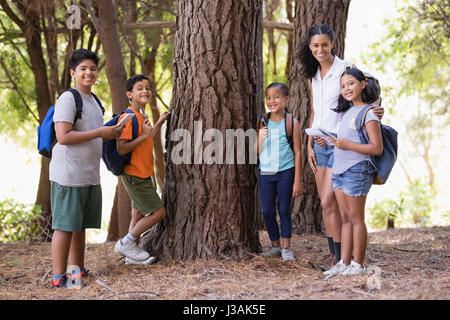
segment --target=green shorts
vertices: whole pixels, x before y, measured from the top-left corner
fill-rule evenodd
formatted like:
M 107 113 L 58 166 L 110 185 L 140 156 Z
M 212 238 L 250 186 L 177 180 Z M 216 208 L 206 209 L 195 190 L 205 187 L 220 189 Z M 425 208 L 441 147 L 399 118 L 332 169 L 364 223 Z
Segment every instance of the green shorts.
M 71 232 L 79 231 L 88 228 L 101 228 L 102 204 L 102 191 L 100 185 L 95 185 L 83 187 L 73 187 L 63 186 L 51 180 L 51 199 L 52 221 L 52 229 Z
M 151 177 L 147 178 L 142 178 L 135 176 L 129 175 L 124 173 L 121 176 L 122 181 L 132 202 L 132 208 L 139 209 L 144 216 L 149 215 L 163 207 L 163 203 L 156 191 L 153 185 Z

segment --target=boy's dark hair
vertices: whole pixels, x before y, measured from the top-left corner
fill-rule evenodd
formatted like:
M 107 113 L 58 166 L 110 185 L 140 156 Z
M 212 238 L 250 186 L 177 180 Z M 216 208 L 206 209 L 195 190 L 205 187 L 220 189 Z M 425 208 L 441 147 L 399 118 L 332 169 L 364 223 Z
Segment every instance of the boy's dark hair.
M 136 83 L 143 80 L 147 80 L 150 82 L 149 78 L 146 76 L 142 74 L 138 74 L 131 77 L 126 81 L 126 91 L 130 91 L 131 92 L 135 83 Z
M 84 60 L 88 59 L 93 61 L 96 66 L 98 66 L 99 60 L 100 60 L 98 56 L 93 52 L 86 49 L 76 49 L 78 50 L 74 50 L 71 57 L 69 66 L 70 68 L 71 69 L 75 71 L 76 67 Z
M 267 86 L 266 91 L 266 93 L 269 88 L 279 88 L 284 96 L 289 96 L 289 91 L 288 87 L 284 84 L 279 82 L 273 82 Z
M 362 71 L 356 68 L 349 68 L 342 73 L 341 78 L 345 75 L 350 75 L 354 76 L 357 80 L 361 82 L 366 80 L 366 84 L 364 89 L 362 91 L 362 101 L 369 104 L 375 102 L 379 98 L 380 94 L 380 87 L 377 79 L 373 77 L 366 77 Z M 340 94 L 338 101 L 338 104 L 336 108 L 331 110 L 339 113 L 347 111 L 352 105 L 352 102 L 347 100 Z
M 322 24 L 320 25 L 311 27 L 308 32 L 306 39 L 302 43 L 299 55 L 299 58 L 303 66 L 303 75 L 310 79 L 315 76 L 316 73 L 319 66 L 319 62 L 317 60 L 313 55 L 309 47 L 309 44 L 313 36 L 318 35 L 324 34 L 328 36 L 332 44 L 334 37 L 334 31 L 326 24 Z M 330 51 L 332 55 L 335 56 L 334 48 Z

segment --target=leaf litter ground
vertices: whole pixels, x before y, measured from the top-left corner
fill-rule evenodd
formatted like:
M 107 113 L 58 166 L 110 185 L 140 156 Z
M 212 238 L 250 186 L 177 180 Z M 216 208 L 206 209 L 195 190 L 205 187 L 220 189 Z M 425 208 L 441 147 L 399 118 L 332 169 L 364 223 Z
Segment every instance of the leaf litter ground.
M 292 246 L 296 260 L 292 262 L 284 262 L 279 258 L 266 259 L 255 254 L 244 260 L 238 261 L 224 259 L 214 260 L 201 259 L 190 262 L 175 261 L 168 263 L 159 262 L 149 265 L 124 265 L 124 259 L 113 252 L 114 243 L 88 244 L 86 250 L 86 266 L 91 272 L 82 289 L 50 289 L 51 268 L 50 243 L 23 242 L 0 244 L 0 300 L 19 299 L 67 300 L 86 299 L 90 300 L 145 299 L 167 300 L 214 299 L 262 300 L 332 299 L 346 300 L 353 299 L 450 299 L 450 276 L 449 269 L 450 247 L 450 227 L 440 227 L 405 229 L 394 229 L 370 233 L 365 265 L 379 268 L 380 273 L 348 277 L 338 276 L 327 279 L 323 274 L 322 258 L 329 252 L 326 237 L 317 235 L 293 235 Z M 266 232 L 262 231 L 259 236 L 264 251 L 271 245 Z M 373 280 L 379 279 L 379 287 Z

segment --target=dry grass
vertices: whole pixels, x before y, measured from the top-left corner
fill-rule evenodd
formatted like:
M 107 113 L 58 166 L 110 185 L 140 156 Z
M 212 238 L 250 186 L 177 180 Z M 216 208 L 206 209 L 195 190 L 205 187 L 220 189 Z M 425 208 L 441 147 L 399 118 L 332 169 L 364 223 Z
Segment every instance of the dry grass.
M 265 259 L 257 255 L 245 261 L 217 260 L 200 260 L 189 262 L 158 263 L 145 266 L 135 266 L 125 265 L 122 259 L 113 252 L 114 243 L 88 244 L 86 252 L 86 265 L 92 274 L 87 281 L 87 286 L 80 290 L 50 289 L 51 266 L 50 243 L 23 243 L 0 244 L 0 299 L 101 299 L 244 299 L 266 300 L 270 299 L 450 299 L 449 259 L 450 255 L 450 227 L 432 227 L 434 228 L 400 229 L 370 233 L 366 264 L 377 266 L 381 269 L 380 289 L 368 289 L 367 281 L 370 275 L 324 279 L 319 261 L 328 251 L 326 238 L 322 236 L 302 235 L 293 237 L 293 250 L 296 257 L 295 262 L 283 262 L 279 259 Z M 266 232 L 261 232 L 261 242 L 266 249 L 270 243 Z

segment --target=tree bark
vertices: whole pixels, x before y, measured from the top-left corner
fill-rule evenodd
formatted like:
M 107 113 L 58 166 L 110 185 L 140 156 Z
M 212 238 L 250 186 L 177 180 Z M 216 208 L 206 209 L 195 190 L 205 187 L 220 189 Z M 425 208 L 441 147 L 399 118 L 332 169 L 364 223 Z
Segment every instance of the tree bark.
M 309 119 L 311 112 L 311 99 L 307 81 L 301 73 L 302 67 L 298 57 L 302 42 L 311 26 L 326 23 L 335 31 L 334 47 L 336 54 L 342 59 L 344 55 L 346 25 L 350 0 L 321 0 L 307 1 L 305 0 L 296 2 L 294 25 L 294 35 L 292 56 L 289 77 L 290 99 L 288 108 L 300 123 L 302 133 L 309 127 Z M 314 175 L 308 164 L 307 153 L 307 134 L 302 135 L 303 173 L 303 183 L 304 187 L 303 192 L 294 202 L 293 209 L 293 226 L 294 232 L 298 234 L 305 233 L 323 233 L 322 214 L 319 196 L 315 184 Z
M 166 175 L 163 197 L 167 212 L 166 217 L 154 227 L 145 238 L 145 247 L 151 252 L 158 255 L 161 260 L 227 257 L 237 259 L 246 257 L 249 252 L 260 252 L 258 232 L 255 226 L 255 190 L 257 181 L 255 165 L 245 164 L 207 164 L 199 160 L 192 149 L 191 163 L 195 161 L 200 164 L 175 164 L 171 156 L 172 151 L 179 141 L 172 141 L 169 135 L 177 129 L 187 129 L 194 140 L 194 121 L 202 121 L 201 135 L 208 129 L 217 128 L 225 138 L 225 129 L 244 129 L 255 128 L 258 117 L 262 113 L 263 101 L 262 89 L 263 81 L 262 58 L 262 0 L 212 0 L 208 1 L 179 1 L 175 40 L 173 94 L 171 105 L 171 116 L 166 134 Z M 206 144 L 200 141 L 201 152 Z M 250 146 L 246 143 L 246 153 Z
M 50 94 L 48 83 L 47 70 L 42 47 L 41 38 L 40 15 L 36 8 L 31 1 L 14 1 L 21 16 L 17 16 L 11 8 L 6 0 L 1 0 L 0 4 L 6 13 L 22 31 L 24 36 L 28 55 L 29 55 L 36 89 L 36 96 L 39 118 L 39 122 L 42 122 L 51 104 L 52 100 Z M 39 239 L 48 242 L 51 238 L 51 216 L 50 193 L 49 170 L 49 159 L 43 158 L 41 164 L 41 169 L 36 199 L 35 204 L 41 206 Z
M 111 0 L 100 0 L 98 3 L 99 12 L 98 16 L 99 24 L 99 34 L 103 47 L 106 64 L 106 71 L 111 94 L 113 113 L 118 114 L 128 107 L 129 103 L 125 91 L 125 85 L 127 77 L 124 65 L 124 60 L 121 52 L 118 32 L 117 27 L 116 11 Z M 131 217 L 131 202 L 123 185 L 118 178 L 118 184 L 115 195 L 114 204 L 111 213 L 110 223 L 107 237 L 107 241 L 113 241 L 127 234 Z

